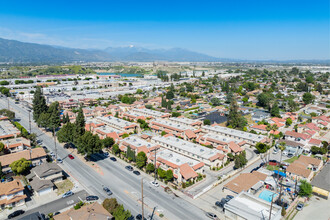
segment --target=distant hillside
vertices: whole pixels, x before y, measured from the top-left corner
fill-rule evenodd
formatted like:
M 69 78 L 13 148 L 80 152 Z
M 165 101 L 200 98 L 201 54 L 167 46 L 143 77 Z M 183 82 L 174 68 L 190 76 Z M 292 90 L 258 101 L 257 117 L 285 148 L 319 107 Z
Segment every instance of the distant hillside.
M 220 61 L 220 59 L 203 54 L 179 48 L 167 49 L 169 50 L 162 49 L 158 49 L 152 50 L 144 48 L 136 47 L 119 47 L 115 48 L 113 47 L 109 47 L 104 50 L 114 57 L 119 60 L 126 61 L 177 61 L 182 62 L 187 61 L 196 62 L 201 61 L 199 62 L 208 61 Z
M 76 49 L 55 47 L 47 45 L 43 45 L 31 43 L 26 43 L 18 41 L 12 40 L 8 40 L 0 38 L 0 62 L 47 62 L 54 63 L 61 62 L 84 61 L 112 61 L 113 59 L 109 54 L 103 51 L 97 50 L 90 50 Z

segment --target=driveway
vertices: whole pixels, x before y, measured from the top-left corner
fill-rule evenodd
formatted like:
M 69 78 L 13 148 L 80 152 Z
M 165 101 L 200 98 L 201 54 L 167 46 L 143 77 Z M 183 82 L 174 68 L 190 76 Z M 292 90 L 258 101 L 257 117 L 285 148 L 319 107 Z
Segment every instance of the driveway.
M 306 204 L 305 202 L 305 206 L 302 211 L 299 211 L 297 215 L 294 218 L 294 220 L 312 220 L 310 219 L 319 220 L 329 220 L 330 218 L 330 210 L 329 212 L 330 204 L 330 199 L 326 200 L 315 196 L 312 196 L 310 200 Z

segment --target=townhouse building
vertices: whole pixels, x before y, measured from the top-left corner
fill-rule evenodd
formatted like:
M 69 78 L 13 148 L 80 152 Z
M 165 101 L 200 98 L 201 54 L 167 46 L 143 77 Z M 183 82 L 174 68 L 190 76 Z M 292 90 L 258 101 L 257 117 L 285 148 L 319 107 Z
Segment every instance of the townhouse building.
M 286 131 L 285 134 L 285 139 L 288 140 L 294 141 L 305 145 L 307 144 L 311 137 L 310 135 L 296 132 L 294 131 Z
M 10 138 L 15 138 L 21 134 L 21 132 L 9 121 L 7 117 L 1 117 L 2 119 L 0 121 L 0 140 L 2 140 Z
M 230 138 L 232 138 L 239 142 L 244 141 L 249 144 L 251 145 L 255 145 L 256 143 L 265 141 L 266 139 L 266 137 L 262 135 L 258 135 L 246 132 L 233 129 L 225 127 L 217 126 L 219 125 L 213 126 L 205 125 L 203 126 L 202 127 L 202 131 L 206 133 L 216 134 L 224 136 Z
M 106 116 L 108 117 L 102 116 L 100 116 L 96 118 L 96 120 L 105 124 L 115 129 L 120 130 L 127 133 L 134 133 L 134 131 L 139 131 L 139 126 L 135 123 L 129 122 L 125 120 L 111 116 Z
M 170 117 L 169 120 L 177 124 L 181 124 L 180 125 L 192 127 L 196 129 L 200 128 L 201 124 L 202 126 L 202 121 L 198 120 L 195 120 L 183 117 Z
M 197 160 L 204 163 L 206 165 L 212 167 L 219 167 L 226 162 L 227 159 L 225 155 L 220 153 L 218 150 L 205 147 L 198 144 L 195 144 L 185 140 L 171 136 L 163 137 L 165 136 L 154 136 L 151 141 L 154 143 L 158 144 L 162 147 L 183 155 L 190 158 Z
M 127 111 L 129 112 L 123 112 L 125 113 L 121 114 L 121 117 L 124 118 L 124 117 L 130 120 L 136 121 L 140 119 L 145 120 L 146 120 L 146 118 L 143 114 L 131 111 Z
M 149 142 L 135 135 L 133 136 L 127 137 L 120 141 L 119 147 L 121 150 L 122 151 L 126 152 L 128 147 L 132 148 L 130 149 L 134 151 L 135 151 L 136 155 L 140 152 L 142 151 L 146 153 L 146 155 L 160 148 L 161 147 L 157 144 Z
M 31 148 L 31 141 L 25 138 L 21 137 L 18 138 L 8 139 L 7 139 L 3 141 L 3 144 L 6 146 L 4 147 L 10 151 L 10 153 L 15 153 L 20 151 L 25 150 L 28 148 Z
M 171 114 L 162 112 L 149 109 L 145 108 L 135 108 L 133 109 L 132 110 L 132 111 L 143 115 L 146 117 L 153 118 L 158 118 L 156 119 L 164 118 L 168 118 L 172 115 Z
M 170 168 L 173 172 L 174 182 L 177 184 L 181 184 L 182 182 L 186 182 L 195 180 L 198 176 L 198 174 L 204 174 L 204 169 L 205 165 L 204 163 L 190 158 L 167 149 L 163 149 L 154 154 L 148 159 L 151 163 L 155 163 L 155 157 L 156 155 L 156 167 L 161 168 L 166 171 Z

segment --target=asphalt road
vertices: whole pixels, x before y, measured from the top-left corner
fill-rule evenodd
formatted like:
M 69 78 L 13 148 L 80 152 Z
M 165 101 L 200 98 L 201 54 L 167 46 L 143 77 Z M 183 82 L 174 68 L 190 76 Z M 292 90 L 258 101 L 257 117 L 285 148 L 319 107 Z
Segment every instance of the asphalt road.
M 141 214 L 141 203 L 139 200 L 141 197 L 140 190 L 141 192 L 141 177 L 128 172 L 123 166 L 118 163 L 114 163 L 108 159 L 102 160 L 96 163 L 102 168 L 104 175 L 101 175 L 77 158 L 70 160 L 67 156 L 69 152 L 65 149 L 57 142 L 57 149 L 58 157 L 62 158 L 64 162 L 60 166 L 70 175 L 74 178 L 91 194 L 99 196 L 102 200 L 107 197 L 102 188 L 103 185 L 108 186 L 114 194 L 111 196 L 116 197 L 119 202 L 123 204 L 126 209 L 130 210 L 133 215 Z M 204 212 L 199 208 L 180 198 L 171 196 L 164 192 L 162 188 L 153 188 L 148 184 L 149 180 L 145 180 L 144 195 L 145 202 L 148 207 L 145 208 L 145 215 L 152 213 L 153 207 L 159 213 L 163 213 L 166 219 L 207 219 Z M 29 122 L 28 111 L 10 100 L 10 109 L 16 111 L 16 117 L 22 119 L 18 122 L 28 130 L 29 128 Z M 38 139 L 43 141 L 42 144 L 47 146 L 50 150 L 55 152 L 54 139 L 45 134 L 33 123 L 31 123 L 32 133 L 37 133 Z M 0 102 L 0 106 L 7 107 L 7 99 L 1 97 Z
M 26 216 L 35 212 L 39 212 L 44 214 L 47 215 L 50 213 L 53 213 L 63 209 L 67 208 L 67 207 L 77 203 L 82 200 L 85 200 L 87 194 L 88 193 L 84 190 L 78 192 L 73 195 L 66 198 L 61 198 L 46 204 L 40 206 L 36 208 L 29 210 L 22 215 L 18 216 L 15 218 L 13 219 L 20 219 L 25 216 Z

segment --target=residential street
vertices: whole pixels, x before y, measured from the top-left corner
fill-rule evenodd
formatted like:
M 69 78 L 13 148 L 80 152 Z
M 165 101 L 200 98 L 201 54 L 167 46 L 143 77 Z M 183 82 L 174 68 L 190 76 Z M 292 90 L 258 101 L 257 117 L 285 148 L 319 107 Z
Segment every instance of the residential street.
M 68 151 L 65 149 L 57 142 L 57 147 L 58 157 L 62 158 L 64 162 L 60 166 L 84 186 L 88 193 L 99 196 L 103 200 L 106 196 L 102 189 L 102 185 L 108 186 L 114 194 L 112 195 L 121 203 L 135 215 L 141 212 L 141 204 L 138 200 L 140 199 L 141 183 L 141 177 L 128 172 L 126 169 L 117 162 L 113 162 L 108 159 L 102 160 L 96 163 L 101 167 L 104 174 L 102 176 L 78 158 L 71 160 L 67 157 Z M 152 213 L 152 209 L 155 207 L 158 214 L 163 213 L 165 218 L 172 219 L 206 219 L 204 212 L 195 206 L 186 201 L 181 198 L 173 197 L 164 192 L 163 188 L 161 187 L 155 189 L 148 184 L 149 180 L 145 180 L 144 189 L 145 202 L 148 207 L 145 208 L 145 215 Z M 22 119 L 18 122 L 28 130 L 29 128 L 29 123 L 28 111 L 10 100 L 10 109 L 16 111 L 16 117 Z M 32 133 L 36 133 L 39 139 L 43 141 L 43 145 L 46 145 L 50 150 L 55 152 L 54 139 L 45 134 L 33 123 L 31 123 Z M 7 99 L 2 98 L 0 101 L 0 105 L 7 106 Z

